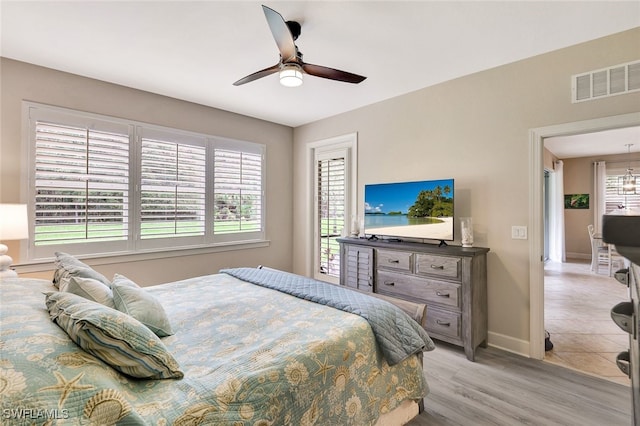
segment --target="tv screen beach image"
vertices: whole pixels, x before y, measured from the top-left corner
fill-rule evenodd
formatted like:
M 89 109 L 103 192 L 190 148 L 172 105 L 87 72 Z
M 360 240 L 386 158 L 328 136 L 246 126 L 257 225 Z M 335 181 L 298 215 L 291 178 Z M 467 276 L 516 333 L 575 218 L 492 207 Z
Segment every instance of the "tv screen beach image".
M 365 213 L 364 220 L 365 234 L 406 238 L 444 240 L 453 240 L 454 187 L 452 179 L 393 183 L 365 185 Z

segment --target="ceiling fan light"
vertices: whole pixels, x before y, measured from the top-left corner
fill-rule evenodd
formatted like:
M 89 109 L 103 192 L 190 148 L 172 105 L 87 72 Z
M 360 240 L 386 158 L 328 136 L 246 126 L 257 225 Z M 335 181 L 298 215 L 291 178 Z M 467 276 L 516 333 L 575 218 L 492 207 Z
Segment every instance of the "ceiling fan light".
M 280 82 L 283 86 L 290 87 L 297 87 L 303 84 L 303 76 L 302 72 L 300 68 L 297 64 L 286 64 L 282 66 L 279 74 Z

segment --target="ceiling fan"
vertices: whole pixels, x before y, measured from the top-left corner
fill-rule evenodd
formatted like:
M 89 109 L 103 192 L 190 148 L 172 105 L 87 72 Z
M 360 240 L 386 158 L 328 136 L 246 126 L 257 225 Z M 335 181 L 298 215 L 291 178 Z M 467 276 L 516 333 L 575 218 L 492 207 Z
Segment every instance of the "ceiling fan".
M 295 21 L 285 21 L 279 13 L 263 5 L 263 9 L 269 26 L 280 52 L 280 59 L 277 64 L 244 77 L 233 83 L 236 87 L 269 75 L 279 72 L 281 84 L 291 87 L 302 85 L 302 77 L 305 73 L 311 75 L 328 79 L 356 84 L 362 82 L 366 77 L 344 71 L 318 65 L 308 64 L 303 61 L 303 55 L 298 49 L 294 42 L 301 33 L 301 25 Z

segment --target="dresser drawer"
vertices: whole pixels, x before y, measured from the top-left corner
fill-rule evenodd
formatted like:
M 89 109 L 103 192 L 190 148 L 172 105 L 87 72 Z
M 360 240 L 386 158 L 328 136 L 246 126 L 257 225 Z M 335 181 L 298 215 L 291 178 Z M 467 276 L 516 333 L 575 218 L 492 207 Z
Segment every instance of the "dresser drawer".
M 412 254 L 408 252 L 403 252 L 391 250 L 383 250 L 377 249 L 376 254 L 377 258 L 376 262 L 378 268 L 382 268 L 410 272 L 411 270 L 411 260 Z
M 426 324 L 426 331 L 434 335 L 440 335 L 455 338 L 457 339 L 461 337 L 461 314 L 459 313 L 429 308 L 428 309 Z
M 418 254 L 416 260 L 416 273 L 421 275 L 439 277 L 460 280 L 461 278 L 461 258 L 455 257 L 444 256 L 424 254 Z
M 411 300 L 418 299 L 427 303 L 437 303 L 446 306 L 460 308 L 460 286 L 454 283 L 434 281 L 419 277 L 401 274 L 388 271 L 377 270 L 377 287 L 375 291 L 385 294 Z

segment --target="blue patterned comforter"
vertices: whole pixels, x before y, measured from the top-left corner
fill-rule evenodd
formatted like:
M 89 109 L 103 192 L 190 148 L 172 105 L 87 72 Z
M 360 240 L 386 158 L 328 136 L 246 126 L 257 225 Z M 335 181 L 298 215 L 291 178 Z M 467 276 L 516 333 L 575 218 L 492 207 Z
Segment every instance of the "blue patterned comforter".
M 242 281 L 226 274 L 215 274 L 147 288 L 162 304 L 176 333 L 161 340 L 181 366 L 185 378 L 178 380 L 144 380 L 127 377 L 81 349 L 49 317 L 42 292 L 56 290 L 48 281 L 31 279 L 5 280 L 0 284 L 0 423 L 10 425 L 50 424 L 57 425 L 109 424 L 124 425 L 176 425 L 199 424 L 247 425 L 372 425 L 381 413 L 389 412 L 406 400 L 420 400 L 428 391 L 418 356 L 411 356 L 392 366 L 385 361 L 365 318 Z
M 245 281 L 292 295 L 296 297 L 359 315 L 368 321 L 384 356 L 391 366 L 416 353 L 435 349 L 435 346 L 424 329 L 397 307 L 386 301 L 368 296 L 348 289 L 298 275 L 270 269 L 244 268 L 233 268 L 220 271 Z

